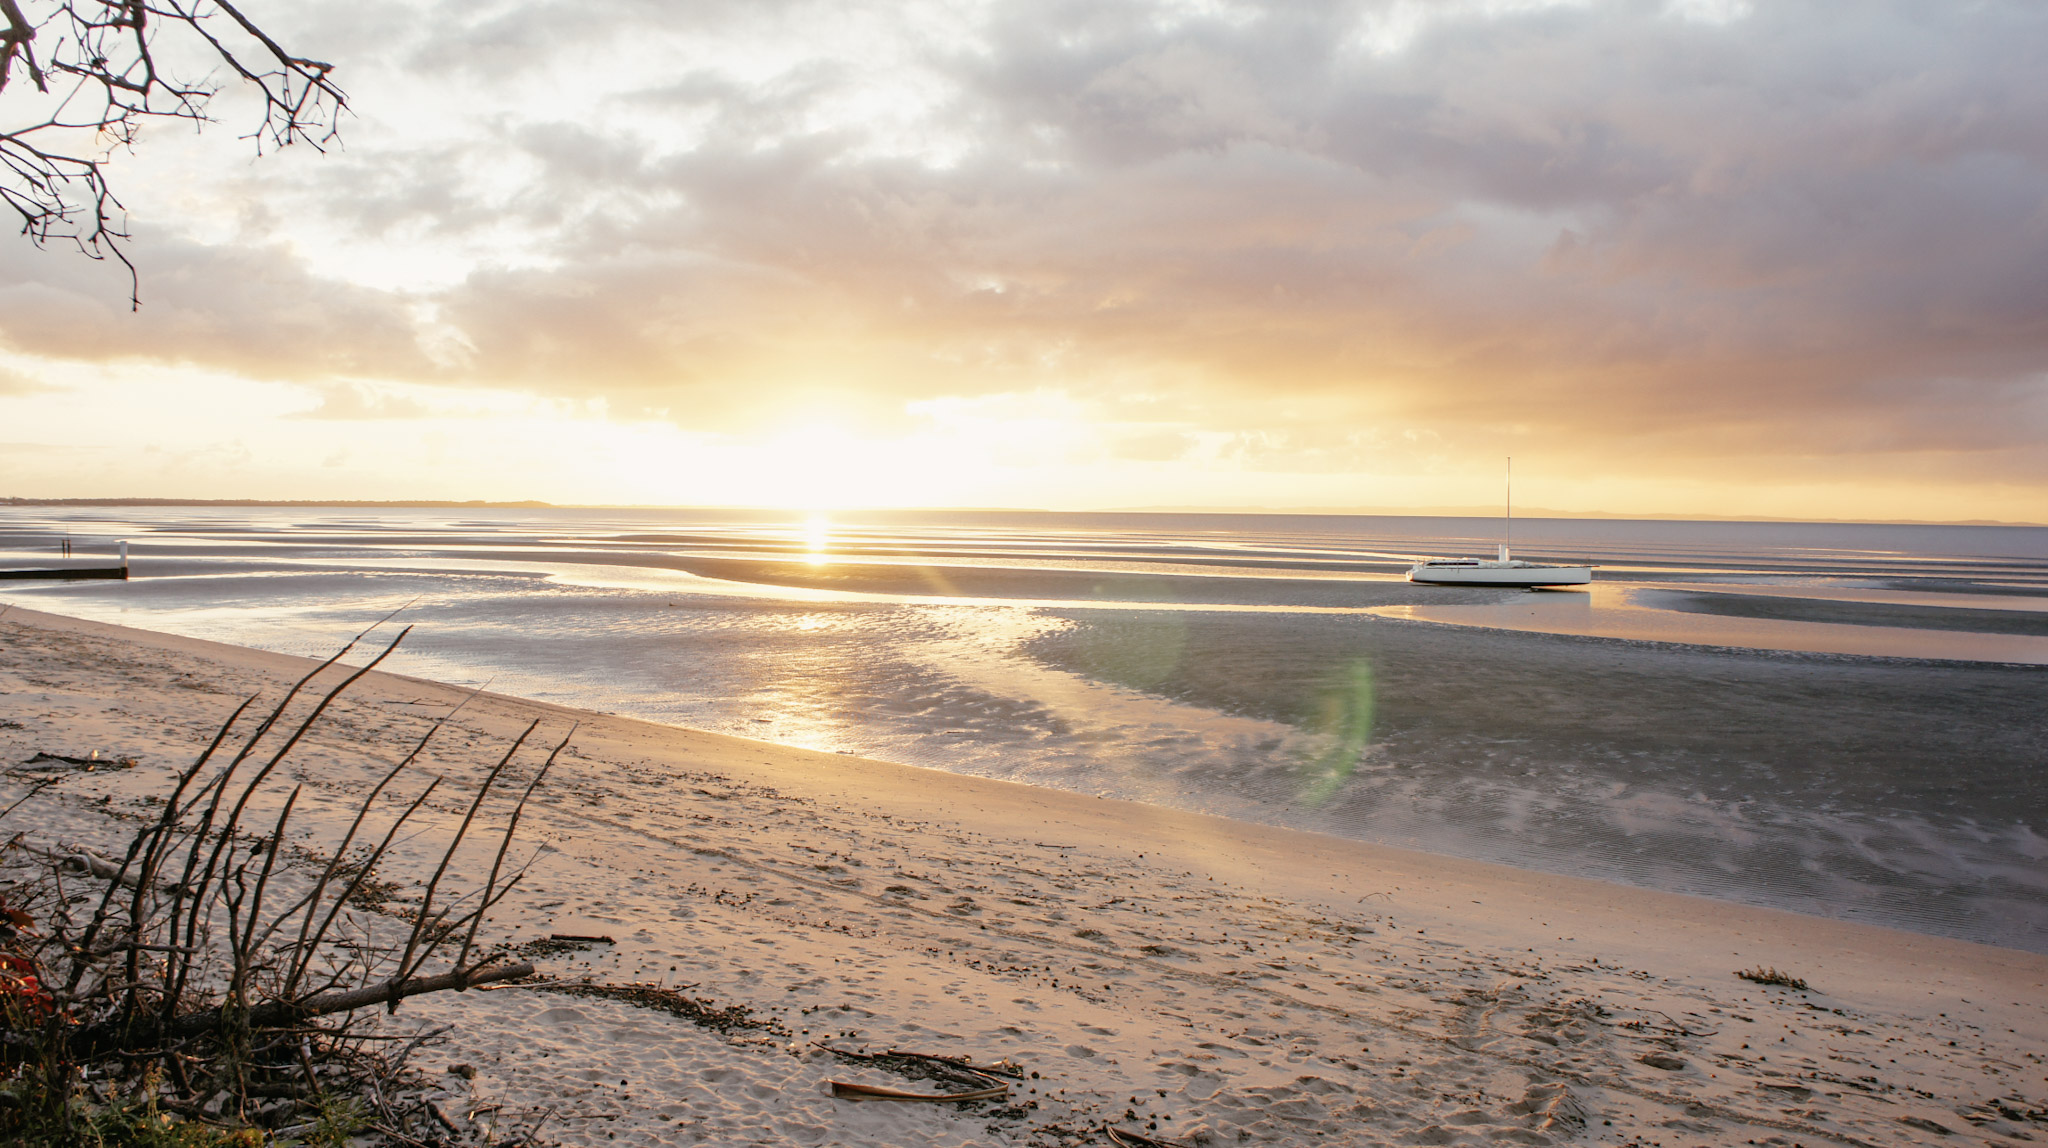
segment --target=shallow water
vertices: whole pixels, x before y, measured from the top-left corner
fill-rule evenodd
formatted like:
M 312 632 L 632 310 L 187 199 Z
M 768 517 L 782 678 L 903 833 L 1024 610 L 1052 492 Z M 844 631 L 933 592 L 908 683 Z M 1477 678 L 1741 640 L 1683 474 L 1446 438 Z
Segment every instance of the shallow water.
M 2048 604 L 2032 596 L 1993 599 L 1963 594 L 1863 590 L 1852 587 L 1737 586 L 1711 583 L 1655 584 L 1600 583 L 1581 591 L 1545 591 L 1481 605 L 1400 604 L 1373 608 L 1375 614 L 1412 620 L 1543 633 L 1774 650 L 1884 657 L 2048 665 L 2048 635 L 1973 632 L 1898 625 L 1864 625 L 1735 616 L 1689 610 L 1679 590 L 1713 590 L 1718 596 L 1739 592 L 1740 596 L 1971 610 L 1992 609 L 2015 615 L 2040 613 Z M 1914 613 L 1916 619 L 1931 613 L 1924 608 Z
M 0 566 L 47 565 L 66 531 L 84 555 L 132 542 L 132 582 L 0 583 L 0 601 L 297 654 L 324 654 L 390 609 L 417 628 L 391 666 L 400 672 L 744 736 L 1151 802 L 1521 865 L 1816 912 L 2048 951 L 2044 671 L 1999 663 L 2043 662 L 2044 637 L 1999 629 L 2033 625 L 2048 598 L 2048 529 L 1601 522 L 1517 522 L 1518 554 L 1600 562 L 1590 593 L 1413 587 L 1399 575 L 1414 557 L 1490 551 L 1494 524 L 1472 520 L 1282 516 L 891 514 L 834 523 L 734 512 L 0 507 Z M 1756 610 L 1854 610 L 1858 625 L 1713 612 L 1723 600 Z M 1836 655 L 1951 659 L 1915 664 Z

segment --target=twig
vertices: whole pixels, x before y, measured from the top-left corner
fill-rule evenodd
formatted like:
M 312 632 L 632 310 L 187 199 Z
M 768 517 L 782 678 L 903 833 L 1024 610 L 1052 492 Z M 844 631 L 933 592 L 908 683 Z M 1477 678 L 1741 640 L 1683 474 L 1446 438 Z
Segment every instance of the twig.
M 293 684 L 225 767 L 194 796 L 190 804 L 173 815 L 173 823 L 179 822 L 210 792 L 212 796 L 192 836 L 183 871 L 168 911 L 174 933 L 183 914 L 183 904 L 189 892 L 194 891 L 193 880 L 200 856 L 225 795 L 227 784 L 241 763 L 247 759 L 261 740 L 284 714 L 293 700 L 315 676 L 336 663 L 358 643 L 359 638 L 348 643 Z M 174 1014 L 189 973 L 189 963 L 174 961 L 167 973 L 163 1017 L 167 1020 Z M 192 914 L 183 928 L 185 944 L 194 944 L 198 926 L 198 907 L 204 899 L 194 893 Z
M 548 757 L 527 787 L 513 810 L 484 887 L 484 900 L 488 903 L 496 887 L 505 855 L 512 841 L 525 807 L 581 723 L 573 725 Z M 464 966 L 483 918 L 481 908 L 475 915 L 455 962 L 458 968 Z
M 458 1136 L 462 1135 L 462 1129 L 455 1124 L 439 1107 L 433 1100 L 427 1100 L 426 1106 L 435 1120 L 451 1134 Z
M 484 780 L 427 886 L 415 918 L 413 929 L 397 966 L 394 981 L 410 976 L 417 968 L 414 958 L 420 940 L 432 919 L 432 901 L 439 884 L 475 817 L 497 779 L 519 749 L 541 722 L 536 718 L 520 736 Z M 399 998 L 393 998 L 388 1006 L 394 1011 Z
M 346 889 L 336 898 L 326 917 L 313 935 L 308 945 L 301 948 L 295 958 L 298 962 L 297 973 L 291 978 L 294 986 L 328 933 L 336 918 L 375 868 L 399 831 L 439 785 L 441 779 L 437 777 L 417 796 L 409 807 L 394 821 L 373 853 L 357 870 Z
M 4 818 L 22 805 L 38 795 L 45 789 L 58 783 L 62 778 L 56 776 L 52 776 L 32 786 L 28 792 L 11 804 L 4 810 L 0 810 L 0 820 Z
M 476 694 L 472 693 L 447 714 L 432 724 L 409 753 L 388 773 L 378 783 L 361 803 L 349 829 L 335 851 L 333 859 L 323 871 L 308 901 L 295 951 L 305 953 L 312 923 L 321 897 L 332 878 L 345 859 L 349 847 L 378 797 L 397 775 L 415 760 L 436 732 Z M 295 989 L 304 965 L 296 960 L 280 994 L 289 997 Z
M 303 788 L 297 785 L 291 792 L 273 829 L 262 870 L 251 898 L 247 926 L 238 942 L 232 944 L 232 955 L 235 967 L 230 989 L 230 998 L 239 1002 L 243 997 L 250 963 L 254 955 L 255 932 L 261 918 L 261 908 L 276 858 L 282 849 L 284 833 L 293 809 Z

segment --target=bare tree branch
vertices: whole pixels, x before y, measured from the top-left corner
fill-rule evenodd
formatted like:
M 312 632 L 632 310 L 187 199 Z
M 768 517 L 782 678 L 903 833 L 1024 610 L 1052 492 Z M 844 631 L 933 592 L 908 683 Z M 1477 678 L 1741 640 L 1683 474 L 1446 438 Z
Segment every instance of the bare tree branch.
M 339 117 L 348 109 L 346 94 L 331 80 L 333 65 L 293 53 L 227 0 L 0 0 L 0 93 L 16 80 L 18 60 L 36 90 L 21 123 L 0 123 L 0 200 L 21 219 L 21 233 L 37 246 L 67 241 L 90 259 L 119 261 L 129 273 L 131 307 L 139 307 L 139 276 L 124 247 L 130 237 L 125 206 L 106 177 L 113 154 L 133 146 L 146 123 L 156 120 L 211 122 L 210 102 L 221 88 L 210 77 L 182 78 L 159 68 L 156 39 L 166 31 L 190 44 L 262 99 L 262 118 L 243 138 L 254 139 L 259 153 L 300 143 L 322 151 L 338 138 Z
M 268 1000 L 235 1019 L 253 1029 L 279 1027 L 334 1013 L 347 1012 L 379 1004 L 392 1004 L 409 997 L 454 989 L 459 990 L 534 975 L 534 965 L 524 962 L 505 966 L 458 969 L 434 976 L 384 982 L 306 997 L 296 1001 Z M 71 1038 L 71 1047 L 83 1056 L 109 1048 L 146 1048 L 215 1033 L 232 1014 L 228 1005 L 181 1016 L 168 1022 L 132 1023 L 121 1019 L 80 1028 Z

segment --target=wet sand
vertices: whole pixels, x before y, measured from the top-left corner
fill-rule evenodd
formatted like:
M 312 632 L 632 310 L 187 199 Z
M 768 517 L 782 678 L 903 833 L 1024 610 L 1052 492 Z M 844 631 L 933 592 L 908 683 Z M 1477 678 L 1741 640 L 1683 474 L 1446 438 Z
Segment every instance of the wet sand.
M 2003 609 L 1976 609 L 1952 607 L 1899 606 L 1805 598 L 1713 593 L 1671 594 L 1666 601 L 1667 608 L 1735 617 L 1866 626 L 1931 629 L 1973 633 L 2048 636 L 2048 613 Z
M 616 943 L 541 958 L 551 979 L 688 984 L 704 1001 L 748 1007 L 757 1025 L 719 1030 L 623 1002 L 528 988 L 427 998 L 396 1018 L 455 1026 L 427 1064 L 471 1064 L 476 1078 L 442 1077 L 448 1109 L 487 1123 L 550 1112 L 546 1133 L 570 1144 L 761 1143 L 924 1145 L 1099 1143 L 1103 1123 L 1197 1143 L 1909 1144 L 2048 1134 L 2048 958 L 2034 954 L 1536 873 L 1146 806 L 797 750 L 484 694 L 452 720 L 432 755 L 449 793 L 429 808 L 444 830 L 518 729 L 540 717 L 546 742 L 581 723 L 521 837 L 544 848 L 525 885 L 493 918 L 494 941 L 523 942 L 552 932 L 610 934 Z M 10 828 L 102 849 L 246 693 L 274 693 L 308 664 L 295 658 L 17 610 L 0 617 L 0 753 L 17 762 L 38 751 L 136 756 L 136 769 L 73 775 Z M 317 859 L 376 775 L 464 692 L 418 679 L 374 673 L 331 709 L 258 805 L 304 782 L 298 847 Z M 836 1059 L 813 1041 L 849 1048 L 905 1048 L 1019 1062 L 1027 1073 L 1003 1108 L 854 1104 L 827 1095 L 828 1078 L 906 1085 L 898 1075 Z M 386 864 L 399 896 L 437 855 L 431 831 Z M 1811 992 L 1759 986 L 1731 974 L 1763 964 L 1807 978 Z

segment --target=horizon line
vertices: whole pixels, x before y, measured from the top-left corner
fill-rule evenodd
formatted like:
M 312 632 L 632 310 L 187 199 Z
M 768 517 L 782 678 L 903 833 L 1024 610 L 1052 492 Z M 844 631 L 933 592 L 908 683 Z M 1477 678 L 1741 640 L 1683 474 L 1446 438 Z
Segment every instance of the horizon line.
M 814 513 L 1093 514 L 1269 515 L 1273 516 L 1501 518 L 1500 510 L 1483 506 L 1389 507 L 1276 507 L 1170 506 L 1107 507 L 1064 510 L 1028 507 L 852 507 L 811 509 L 750 505 L 594 503 L 557 503 L 541 500 L 365 499 L 299 499 L 120 497 L 97 498 L 47 498 L 0 496 L 0 506 L 109 507 L 240 506 L 457 509 L 645 510 L 809 514 Z M 2022 528 L 2048 528 L 2048 522 L 1977 519 L 1871 519 L 1749 515 L 1711 515 L 1662 512 L 1625 512 L 1528 507 L 1521 520 L 1574 521 L 1661 521 L 1838 525 L 1947 526 Z

